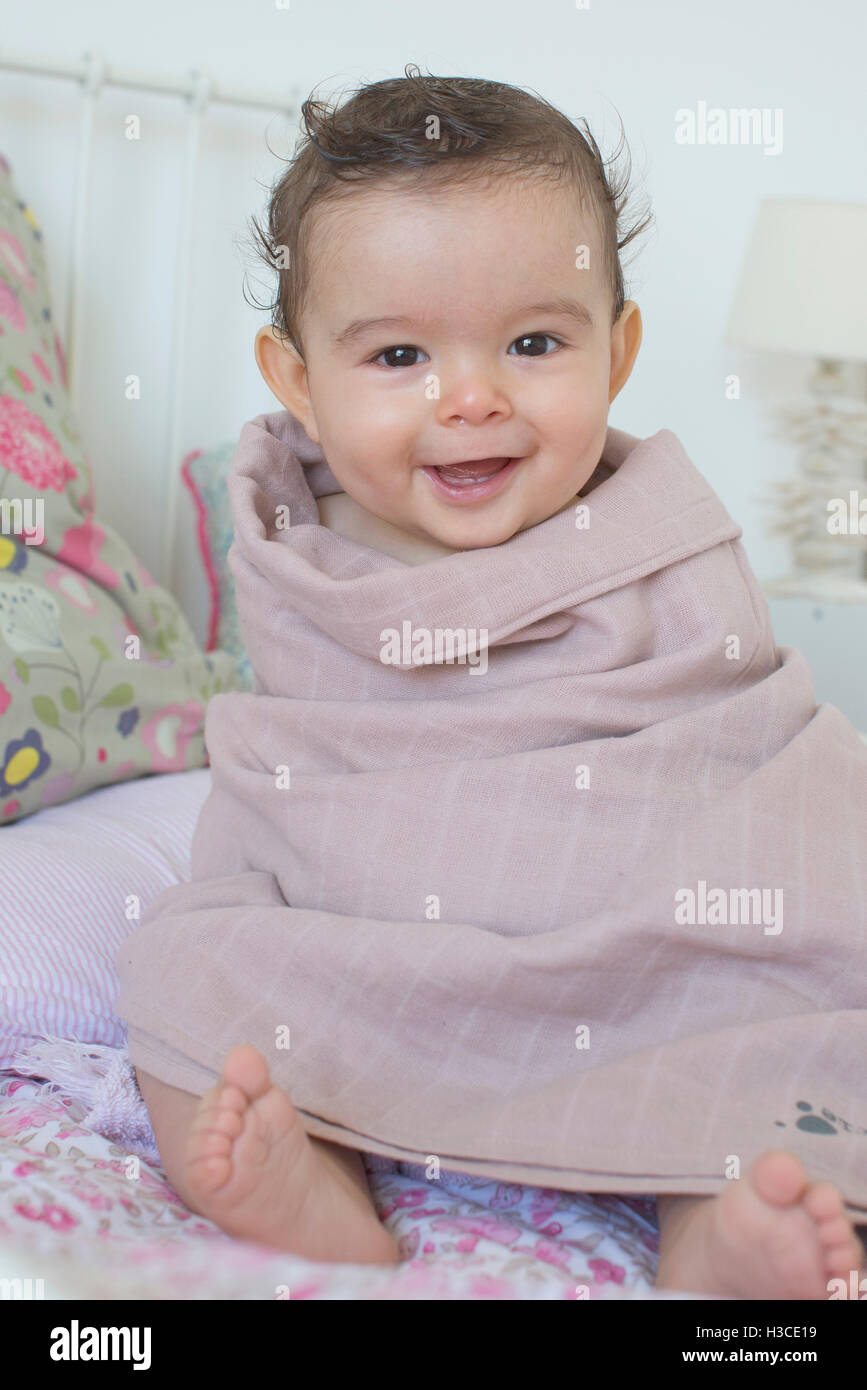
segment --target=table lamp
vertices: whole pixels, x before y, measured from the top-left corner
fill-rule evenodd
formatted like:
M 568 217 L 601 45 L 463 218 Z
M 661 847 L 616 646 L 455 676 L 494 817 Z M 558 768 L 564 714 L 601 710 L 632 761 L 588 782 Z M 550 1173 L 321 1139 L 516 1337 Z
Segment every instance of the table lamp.
M 867 603 L 867 404 L 846 393 L 844 365 L 867 362 L 867 204 L 775 197 L 760 203 L 743 263 L 726 332 L 726 343 L 761 351 L 794 353 L 813 358 L 814 366 L 804 404 L 777 410 L 780 435 L 799 448 L 799 475 L 775 484 L 771 529 L 790 539 L 793 572 L 765 584 L 766 591 L 775 595 Z

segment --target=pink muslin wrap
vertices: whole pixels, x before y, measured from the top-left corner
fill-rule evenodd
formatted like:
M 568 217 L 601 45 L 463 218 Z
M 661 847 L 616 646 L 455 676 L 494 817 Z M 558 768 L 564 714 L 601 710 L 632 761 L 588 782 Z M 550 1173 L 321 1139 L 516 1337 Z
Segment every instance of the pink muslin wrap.
M 191 880 L 162 891 L 118 954 L 121 1012 L 135 1066 L 198 1095 L 213 1084 L 227 1049 L 239 1041 L 257 1044 L 314 1135 L 382 1155 L 567 1190 L 712 1194 L 769 1146 L 796 1152 L 812 1177 L 837 1182 L 855 1218 L 867 1214 L 867 831 L 867 748 L 834 706 L 817 706 L 804 657 L 774 643 L 767 609 L 729 514 L 668 429 L 642 441 L 610 428 L 600 466 L 574 506 L 500 544 L 410 565 L 319 526 L 315 497 L 341 490 L 317 444 L 283 411 L 259 416 L 242 429 L 229 483 L 236 532 L 230 558 L 255 691 L 214 696 L 205 723 L 213 786 L 194 833 Z

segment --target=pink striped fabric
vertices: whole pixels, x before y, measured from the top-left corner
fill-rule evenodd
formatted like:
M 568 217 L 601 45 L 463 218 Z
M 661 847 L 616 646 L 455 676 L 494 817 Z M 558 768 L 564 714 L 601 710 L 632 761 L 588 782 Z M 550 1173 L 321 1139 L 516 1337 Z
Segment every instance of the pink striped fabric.
M 210 789 L 210 767 L 157 775 L 104 787 L 74 801 L 48 808 L 0 831 L 0 1069 L 11 1067 L 11 1058 L 21 1046 L 44 1033 L 83 1042 L 119 1046 L 127 1034 L 116 1013 L 117 979 L 115 959 L 119 945 L 139 924 L 128 905 L 134 896 L 139 902 L 139 915 L 161 890 L 190 876 L 190 848 L 197 817 Z

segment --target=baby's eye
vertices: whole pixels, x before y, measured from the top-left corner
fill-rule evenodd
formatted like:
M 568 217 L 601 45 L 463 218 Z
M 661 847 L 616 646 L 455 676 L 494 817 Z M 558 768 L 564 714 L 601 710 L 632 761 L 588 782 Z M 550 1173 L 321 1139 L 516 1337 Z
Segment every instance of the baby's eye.
M 511 346 L 518 344 L 523 345 L 537 343 L 542 340 L 546 339 L 560 346 L 562 345 L 560 340 L 553 335 L 539 332 L 520 336 L 514 342 Z M 552 355 L 543 351 L 534 351 L 532 350 L 526 353 L 519 353 L 515 355 L 537 356 L 544 355 Z
M 377 363 L 380 358 L 388 355 L 405 354 L 402 358 L 384 363 L 388 367 L 400 367 L 416 365 L 416 361 L 412 359 L 412 355 L 418 356 L 421 350 L 408 345 L 398 345 L 383 350 L 370 360 Z

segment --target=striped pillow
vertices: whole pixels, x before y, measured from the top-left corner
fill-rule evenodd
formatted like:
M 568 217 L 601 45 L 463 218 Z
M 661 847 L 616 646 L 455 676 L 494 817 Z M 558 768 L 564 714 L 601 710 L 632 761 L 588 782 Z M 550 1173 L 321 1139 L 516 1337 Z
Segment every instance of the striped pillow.
M 157 775 L 94 790 L 81 798 L 51 807 L 0 830 L 4 888 L 0 898 L 0 1069 L 10 1069 L 15 1051 L 43 1035 L 112 1046 L 122 1046 L 127 1032 L 114 1010 L 117 991 L 116 954 L 150 900 L 168 886 L 190 877 L 190 848 L 199 812 L 210 790 L 210 767 Z

